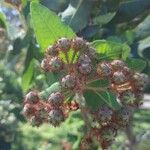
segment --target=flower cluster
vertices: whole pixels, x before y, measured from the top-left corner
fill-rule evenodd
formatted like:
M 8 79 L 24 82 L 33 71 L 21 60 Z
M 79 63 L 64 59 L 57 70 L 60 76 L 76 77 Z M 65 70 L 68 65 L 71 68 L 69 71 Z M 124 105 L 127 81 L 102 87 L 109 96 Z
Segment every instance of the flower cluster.
M 39 126 L 44 122 L 48 122 L 55 127 L 58 126 L 67 118 L 70 111 L 75 111 L 80 108 L 82 114 L 85 110 L 87 114 L 91 117 L 94 123 L 90 125 L 90 129 L 89 130 L 82 140 L 80 144 L 80 150 L 90 150 L 92 146 L 93 140 L 98 141 L 104 150 L 109 146 L 110 146 L 114 139 L 117 134 L 117 130 L 126 127 L 129 123 L 131 110 L 141 105 L 143 96 L 142 92 L 146 81 L 146 77 L 142 74 L 137 73 L 131 70 L 127 66 L 124 61 L 120 60 L 103 61 L 99 62 L 97 58 L 96 50 L 87 42 L 81 38 L 77 37 L 72 39 L 62 38 L 57 41 L 52 45 L 47 48 L 45 57 L 41 63 L 41 67 L 45 72 L 49 72 L 58 73 L 61 75 L 59 82 L 61 89 L 56 92 L 50 93 L 46 101 L 42 101 L 42 99 L 37 92 L 33 91 L 29 92 L 25 97 L 23 113 L 30 122 L 34 125 Z M 76 95 L 84 95 L 84 93 L 87 89 L 96 90 L 101 92 L 105 90 L 111 91 L 115 93 L 117 97 L 117 100 L 121 109 L 115 110 L 106 104 L 101 105 L 98 109 L 93 111 L 88 105 L 82 105 L 83 101 L 79 99 L 75 101 Z M 107 80 L 109 84 L 107 88 L 102 89 L 102 87 L 93 88 L 89 86 L 89 82 L 102 79 Z M 68 100 L 68 97 L 72 97 L 73 101 Z

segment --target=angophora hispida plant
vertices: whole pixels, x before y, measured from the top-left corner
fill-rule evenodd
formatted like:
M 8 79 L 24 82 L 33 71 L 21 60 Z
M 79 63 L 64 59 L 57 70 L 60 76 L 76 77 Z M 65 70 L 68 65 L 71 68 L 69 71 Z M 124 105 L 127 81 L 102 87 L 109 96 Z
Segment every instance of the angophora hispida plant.
M 118 130 L 126 127 L 129 123 L 131 113 L 133 109 L 139 107 L 142 102 L 143 96 L 143 89 L 146 79 L 144 75 L 130 69 L 124 60 L 120 49 L 123 50 L 126 45 L 117 43 L 116 50 L 113 49 L 110 54 L 110 46 L 106 56 L 111 55 L 110 60 L 107 58 L 104 53 L 99 53 L 93 44 L 89 43 L 80 37 L 76 37 L 72 30 L 64 25 L 62 25 L 58 17 L 42 6 L 38 4 L 32 3 L 31 6 L 31 17 L 36 36 L 39 43 L 42 48 L 47 47 L 46 51 L 45 56 L 41 63 L 41 68 L 46 72 L 53 72 L 59 76 L 59 80 L 43 92 L 31 91 L 25 96 L 23 114 L 34 126 L 39 126 L 45 122 L 49 123 L 55 127 L 60 126 L 63 121 L 68 117 L 70 112 L 73 111 L 80 110 L 80 112 L 87 128 L 85 135 L 81 141 L 80 146 L 80 150 L 91 150 L 94 143 L 99 143 L 103 149 L 107 149 L 114 140 Z M 47 19 L 52 17 L 54 21 Z M 47 48 L 48 43 L 51 44 Z M 52 28 L 49 28 L 50 24 Z M 112 57 L 116 55 L 118 57 Z
M 91 149 L 92 144 L 93 140 L 98 141 L 101 145 L 103 149 L 107 148 L 111 144 L 115 137 L 118 129 L 126 127 L 129 123 L 131 110 L 137 107 L 142 103 L 143 95 L 142 91 L 145 83 L 145 75 L 137 73 L 129 69 L 125 62 L 121 60 L 103 61 L 98 62 L 96 52 L 94 48 L 90 46 L 90 44 L 81 38 L 77 37 L 72 39 L 62 38 L 57 41 L 52 45 L 47 48 L 45 57 L 41 63 L 41 67 L 44 71 L 49 72 L 56 72 L 62 75 L 59 80 L 58 84 L 60 88 L 57 90 L 49 94 L 47 101 L 42 101 L 42 94 L 35 91 L 30 91 L 25 97 L 24 104 L 24 108 L 23 112 L 26 118 L 30 121 L 32 125 L 38 126 L 45 122 L 49 123 L 55 127 L 59 126 L 68 116 L 70 111 L 75 111 L 80 109 L 82 115 L 88 130 L 80 145 L 81 150 Z M 86 98 L 85 100 L 84 94 L 86 90 L 90 90 L 98 94 L 105 91 L 111 92 L 115 94 L 117 98 L 116 102 L 118 103 L 117 109 L 114 109 L 104 101 L 96 110 L 91 109 L 86 103 Z M 94 87 L 91 83 L 99 80 L 104 80 L 108 81 L 107 86 L 99 87 L 100 86 Z M 71 49 L 73 53 L 72 57 L 68 58 L 68 53 Z M 63 61 L 59 55 L 63 54 L 67 61 Z M 94 99 L 90 100 L 94 103 Z M 72 98 L 71 100 L 68 98 Z

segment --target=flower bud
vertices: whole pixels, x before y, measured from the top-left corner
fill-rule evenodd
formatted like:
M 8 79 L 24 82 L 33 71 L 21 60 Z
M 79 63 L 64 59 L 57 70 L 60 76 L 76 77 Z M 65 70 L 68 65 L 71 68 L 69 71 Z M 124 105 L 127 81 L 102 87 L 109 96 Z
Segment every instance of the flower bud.
M 53 109 L 49 112 L 48 116 L 48 120 L 50 124 L 51 124 L 55 127 L 60 125 L 61 123 L 62 122 L 63 122 L 65 118 L 64 117 L 63 111 L 60 109 Z
M 49 96 L 48 101 L 52 106 L 57 107 L 61 106 L 63 103 L 63 99 L 64 101 L 63 96 L 60 92 L 55 92 L 57 93 L 53 93 Z
M 71 75 L 66 75 L 66 76 L 62 78 L 61 83 L 62 87 L 70 89 L 74 88 L 76 85 L 76 80 L 75 76 Z

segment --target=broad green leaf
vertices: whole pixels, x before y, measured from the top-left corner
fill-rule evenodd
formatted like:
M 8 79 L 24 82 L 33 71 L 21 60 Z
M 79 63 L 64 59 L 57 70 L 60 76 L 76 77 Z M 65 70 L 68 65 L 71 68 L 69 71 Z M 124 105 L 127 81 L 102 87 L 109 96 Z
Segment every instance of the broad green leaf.
M 64 37 L 71 38 L 75 36 L 75 34 L 72 30 L 71 28 L 70 28 L 66 25 L 62 23 L 60 19 L 56 14 L 40 4 L 33 2 L 31 4 L 31 19 L 35 33 L 37 40 L 42 49 L 42 52 L 44 52 L 44 48 L 45 49 L 50 45 L 52 44 L 57 40 L 62 37 Z
M 116 95 L 112 92 L 108 91 L 110 92 L 107 91 L 105 92 L 96 93 L 99 95 L 100 99 L 101 100 L 105 102 L 108 106 L 115 110 L 116 110 L 120 109 L 120 105 L 117 101 Z
M 96 110 L 101 106 L 106 103 L 102 100 L 100 98 L 98 94 L 90 90 L 86 90 L 84 94 L 84 95 L 86 102 L 86 103 L 91 109 Z
M 123 43 L 124 44 L 120 43 L 111 41 L 103 40 L 97 40 L 91 43 L 91 45 L 95 48 L 97 53 L 100 54 L 104 54 L 106 58 L 107 57 L 111 59 L 121 59 L 126 60 L 126 59 L 128 56 L 130 52 L 130 48 L 127 44 Z
M 30 86 L 31 81 L 33 76 L 34 71 L 33 70 L 34 64 L 34 60 L 33 58 L 30 62 L 29 66 L 28 67 L 24 73 L 22 79 L 22 88 L 24 93 L 26 93 L 28 90 Z
M 112 20 L 116 14 L 116 12 L 109 12 L 109 13 L 102 15 L 100 15 L 94 18 L 93 20 L 94 24 L 102 25 L 106 24 Z
M 61 90 L 61 86 L 59 82 L 56 82 L 54 83 L 49 87 L 43 91 L 41 93 L 40 91 L 40 96 L 41 98 L 46 100 L 47 98 L 48 100 L 49 95 L 54 92 L 57 92 Z
M 140 72 L 143 70 L 144 70 L 144 69 L 146 66 L 146 61 L 142 60 L 142 59 L 128 58 L 126 62 L 128 65 L 128 67 L 135 71 Z
M 114 93 L 106 91 L 107 92 L 95 92 L 90 90 L 86 90 L 88 91 L 85 91 L 84 96 L 87 104 L 90 108 L 94 110 L 98 109 L 101 105 L 105 104 L 112 108 L 112 109 L 116 110 L 120 108 L 120 106 L 116 99 L 116 97 Z

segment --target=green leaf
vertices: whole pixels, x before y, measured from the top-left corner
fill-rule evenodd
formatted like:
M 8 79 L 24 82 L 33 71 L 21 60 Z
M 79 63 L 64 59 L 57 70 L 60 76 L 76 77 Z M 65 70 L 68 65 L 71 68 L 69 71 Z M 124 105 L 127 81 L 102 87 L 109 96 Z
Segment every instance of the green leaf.
M 86 103 L 91 109 L 96 110 L 101 106 L 106 103 L 103 101 L 102 102 L 98 94 L 90 90 L 86 90 L 84 94 L 84 95 L 86 102 Z
M 41 92 L 40 91 L 40 96 L 41 98 L 46 100 L 47 98 L 48 100 L 49 95 L 54 92 L 57 92 L 61 90 L 61 86 L 59 82 L 56 82 L 54 83 L 49 87 L 45 90 Z
M 57 40 L 62 37 L 64 37 L 71 38 L 75 36 L 75 34 L 72 30 L 71 28 L 70 28 L 66 25 L 62 23 L 60 19 L 56 14 L 40 4 L 33 2 L 31 4 L 31 19 L 35 33 L 37 40 L 40 45 L 42 49 L 42 52 L 44 52 L 44 48 L 45 49 L 50 45 L 52 44 Z
M 96 93 L 99 95 L 100 99 L 101 100 L 102 100 L 110 107 L 115 110 L 121 109 L 119 108 L 121 107 L 117 101 L 116 96 L 114 93 L 109 91 L 109 93 L 107 90 L 106 92 Z
M 100 15 L 94 18 L 93 20 L 94 24 L 102 25 L 106 24 L 112 20 L 116 14 L 116 12 L 109 12 L 109 13 L 102 15 Z
M 91 43 L 91 45 L 95 48 L 97 53 L 100 54 L 104 54 L 105 56 L 106 57 L 112 59 L 121 59 L 126 60 L 126 59 L 128 56 L 130 52 L 130 48 L 127 44 L 123 43 L 114 42 L 114 41 L 101 40 L 97 40 Z
M 95 92 L 90 90 L 86 90 L 88 91 L 85 91 L 84 96 L 87 104 L 91 109 L 96 110 L 101 106 L 105 104 L 112 108 L 112 109 L 116 110 L 120 108 L 120 106 L 116 99 L 116 97 L 114 93 L 106 91 L 107 92 Z
M 4 28 L 7 28 L 7 24 L 5 15 L 1 12 L 0 13 L 0 26 Z
M 28 90 L 30 86 L 31 81 L 34 73 L 33 69 L 34 65 L 34 61 L 36 60 L 32 59 L 30 62 L 29 66 L 28 67 L 24 73 L 22 79 L 22 88 L 24 93 L 26 93 Z
M 143 71 L 146 66 L 146 61 L 142 60 L 142 59 L 128 58 L 126 62 L 128 65 L 128 67 L 135 71 L 139 72 Z
M 99 80 L 95 80 L 89 83 L 88 82 L 88 86 L 93 87 L 107 87 L 109 85 L 109 81 L 107 80 L 101 79 L 103 80 L 97 79 Z

